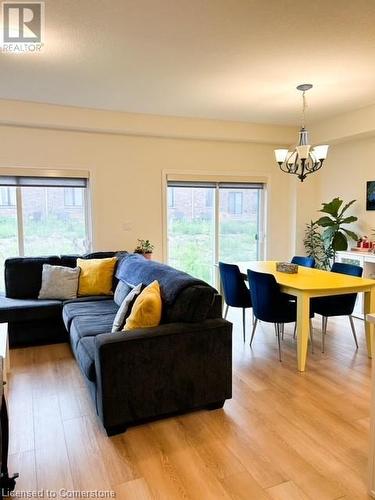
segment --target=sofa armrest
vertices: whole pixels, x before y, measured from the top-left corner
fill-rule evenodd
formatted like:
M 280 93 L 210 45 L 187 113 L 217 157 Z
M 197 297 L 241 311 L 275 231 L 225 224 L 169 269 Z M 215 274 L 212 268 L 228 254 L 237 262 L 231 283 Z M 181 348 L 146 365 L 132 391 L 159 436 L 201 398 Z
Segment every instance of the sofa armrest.
M 107 430 L 114 429 L 147 419 L 209 405 L 231 397 L 232 381 L 232 324 L 223 319 L 211 319 L 200 323 L 174 323 L 161 325 L 157 327 L 136 330 L 129 332 L 97 335 L 95 343 L 95 363 L 97 386 L 97 410 Z

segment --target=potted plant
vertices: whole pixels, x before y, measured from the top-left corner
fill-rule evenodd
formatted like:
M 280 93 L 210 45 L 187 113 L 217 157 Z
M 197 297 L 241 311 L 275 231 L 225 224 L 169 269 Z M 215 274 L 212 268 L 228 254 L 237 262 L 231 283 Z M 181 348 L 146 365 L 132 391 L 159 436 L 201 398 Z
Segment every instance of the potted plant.
M 322 236 L 325 247 L 332 255 L 334 260 L 337 251 L 345 251 L 348 247 L 348 238 L 357 242 L 358 238 L 357 234 L 343 226 L 354 222 L 359 219 L 355 216 L 345 214 L 349 208 L 356 200 L 352 200 L 343 206 L 343 200 L 337 197 L 333 199 L 330 203 L 323 203 L 323 208 L 319 211 L 327 214 L 316 221 L 317 225 L 323 228 Z
M 328 270 L 330 267 L 330 261 L 333 256 L 331 247 L 326 248 L 325 244 L 320 231 L 320 227 L 316 221 L 312 221 L 306 225 L 305 233 L 303 242 L 306 252 L 306 256 L 315 258 L 315 267 L 319 269 Z
M 138 243 L 134 251 L 134 253 L 138 253 L 143 255 L 146 259 L 151 260 L 154 247 L 154 246 L 149 240 L 137 239 Z

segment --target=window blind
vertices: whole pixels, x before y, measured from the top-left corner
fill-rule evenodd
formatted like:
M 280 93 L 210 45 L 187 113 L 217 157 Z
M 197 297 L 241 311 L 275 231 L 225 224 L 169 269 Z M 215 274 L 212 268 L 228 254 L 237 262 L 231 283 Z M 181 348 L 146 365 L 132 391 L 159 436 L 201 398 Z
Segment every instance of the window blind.
M 198 182 L 190 181 L 178 181 L 168 180 L 167 184 L 169 188 L 172 187 L 209 188 L 230 189 L 264 189 L 264 184 L 260 183 L 230 182 L 226 182 L 196 181 Z
M 35 187 L 62 187 L 79 188 L 83 188 L 87 187 L 88 178 L 64 177 L 60 177 L 14 176 L 0 176 L 0 186 L 19 186 L 26 187 L 24 186 Z

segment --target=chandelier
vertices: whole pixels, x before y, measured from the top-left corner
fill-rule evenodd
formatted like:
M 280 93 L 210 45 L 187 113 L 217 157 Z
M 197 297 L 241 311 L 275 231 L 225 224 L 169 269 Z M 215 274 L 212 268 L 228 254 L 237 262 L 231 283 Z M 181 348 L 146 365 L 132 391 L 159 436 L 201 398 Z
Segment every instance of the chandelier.
M 312 84 L 302 84 L 295 87 L 302 92 L 302 125 L 299 134 L 299 139 L 298 144 L 293 150 L 285 149 L 276 149 L 275 154 L 276 160 L 281 170 L 286 173 L 297 175 L 302 183 L 308 175 L 317 171 L 321 168 L 325 159 L 326 159 L 329 146 L 327 145 L 319 145 L 312 147 L 309 142 L 308 132 L 305 127 L 306 95 L 305 97 L 306 91 L 310 90 L 313 86 Z

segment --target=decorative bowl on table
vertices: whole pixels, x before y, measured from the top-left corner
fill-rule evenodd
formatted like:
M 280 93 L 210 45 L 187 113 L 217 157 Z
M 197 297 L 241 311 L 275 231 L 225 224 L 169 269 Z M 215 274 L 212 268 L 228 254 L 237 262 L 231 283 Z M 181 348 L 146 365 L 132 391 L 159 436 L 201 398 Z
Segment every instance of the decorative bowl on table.
M 276 265 L 276 271 L 285 273 L 290 274 L 294 274 L 298 273 L 298 265 L 296 264 L 291 263 L 287 262 L 277 262 Z

